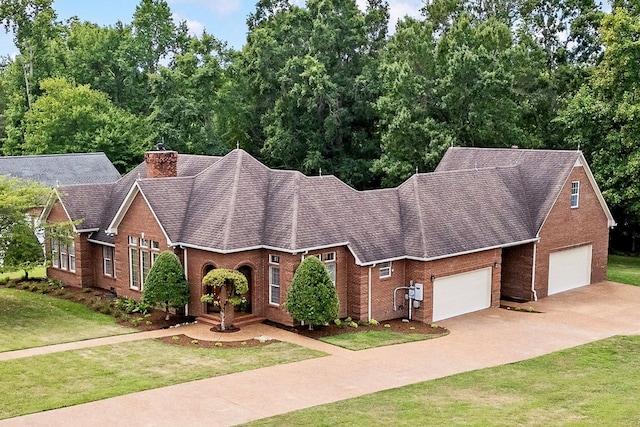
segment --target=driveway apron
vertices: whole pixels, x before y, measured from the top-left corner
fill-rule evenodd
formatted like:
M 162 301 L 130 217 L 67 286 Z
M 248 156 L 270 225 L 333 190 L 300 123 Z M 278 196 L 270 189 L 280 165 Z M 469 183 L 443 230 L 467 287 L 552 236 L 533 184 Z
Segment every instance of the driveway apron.
M 336 348 L 264 326 L 247 327 L 244 333 L 254 336 L 266 334 L 279 339 L 328 351 L 329 356 L 166 387 L 1 421 L 0 426 L 49 426 L 54 425 L 77 426 L 125 426 L 227 426 L 388 389 L 477 369 L 515 362 L 612 336 L 640 333 L 640 287 L 604 282 L 577 289 L 522 305 L 521 311 L 494 308 L 438 322 L 452 331 L 449 335 L 441 338 L 355 352 Z M 213 333 L 194 325 L 193 332 L 203 339 Z M 527 312 L 528 306 L 539 312 Z M 180 333 L 188 333 L 186 327 Z

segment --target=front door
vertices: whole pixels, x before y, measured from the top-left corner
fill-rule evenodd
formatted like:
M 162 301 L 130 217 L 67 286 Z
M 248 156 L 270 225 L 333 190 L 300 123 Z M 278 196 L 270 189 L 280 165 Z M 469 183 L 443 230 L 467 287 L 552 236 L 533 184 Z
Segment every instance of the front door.
M 247 279 L 249 285 L 248 290 L 245 294 L 240 295 L 241 299 L 241 303 L 236 308 L 236 312 L 247 313 L 252 313 L 252 287 L 253 289 L 252 280 L 252 271 L 251 267 L 245 265 L 238 268 L 238 271 L 244 275 Z

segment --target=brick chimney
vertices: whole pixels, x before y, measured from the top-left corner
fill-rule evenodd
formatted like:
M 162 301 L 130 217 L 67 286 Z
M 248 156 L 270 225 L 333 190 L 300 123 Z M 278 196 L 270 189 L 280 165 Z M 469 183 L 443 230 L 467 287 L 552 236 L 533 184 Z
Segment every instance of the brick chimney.
M 177 171 L 178 153 L 175 151 L 150 151 L 145 153 L 145 158 L 147 174 L 147 178 L 177 177 Z

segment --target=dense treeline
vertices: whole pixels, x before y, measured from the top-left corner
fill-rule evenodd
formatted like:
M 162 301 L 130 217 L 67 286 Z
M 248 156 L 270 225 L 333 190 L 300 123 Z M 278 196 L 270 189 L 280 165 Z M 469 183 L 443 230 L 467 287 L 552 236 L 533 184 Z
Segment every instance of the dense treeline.
M 259 0 L 253 13 L 247 18 L 248 36 L 242 51 L 234 51 L 210 34 L 190 35 L 184 23 L 175 23 L 165 0 L 141 0 L 130 23 L 104 27 L 74 19 L 60 23 L 50 0 L 3 0 L 0 4 L 0 21 L 13 36 L 20 55 L 3 59 L 0 65 L 0 151 L 3 155 L 104 151 L 123 172 L 139 162 L 143 152 L 160 140 L 182 153 L 223 154 L 239 145 L 272 167 L 294 168 L 309 174 L 332 173 L 359 189 L 398 184 L 417 170 L 430 172 L 449 146 L 583 149 L 620 226 L 619 232 L 635 237 L 640 225 L 640 126 L 636 117 L 640 109 L 640 10 L 635 1 L 614 0 L 611 12 L 605 14 L 596 0 L 432 0 L 425 2 L 420 19 L 407 18 L 399 22 L 393 35 L 388 35 L 389 11 L 385 0 L 368 0 L 365 12 L 358 8 L 355 0 L 307 0 L 304 8 L 286 0 Z

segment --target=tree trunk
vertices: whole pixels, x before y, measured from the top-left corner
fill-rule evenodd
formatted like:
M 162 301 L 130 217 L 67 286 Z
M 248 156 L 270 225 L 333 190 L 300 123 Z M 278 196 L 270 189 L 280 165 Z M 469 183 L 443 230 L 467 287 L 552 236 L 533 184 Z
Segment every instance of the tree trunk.
M 25 272 L 25 280 L 28 280 L 29 279 L 28 270 L 24 270 Z
M 169 301 L 165 302 L 165 319 L 167 322 L 170 318 L 169 307 Z

